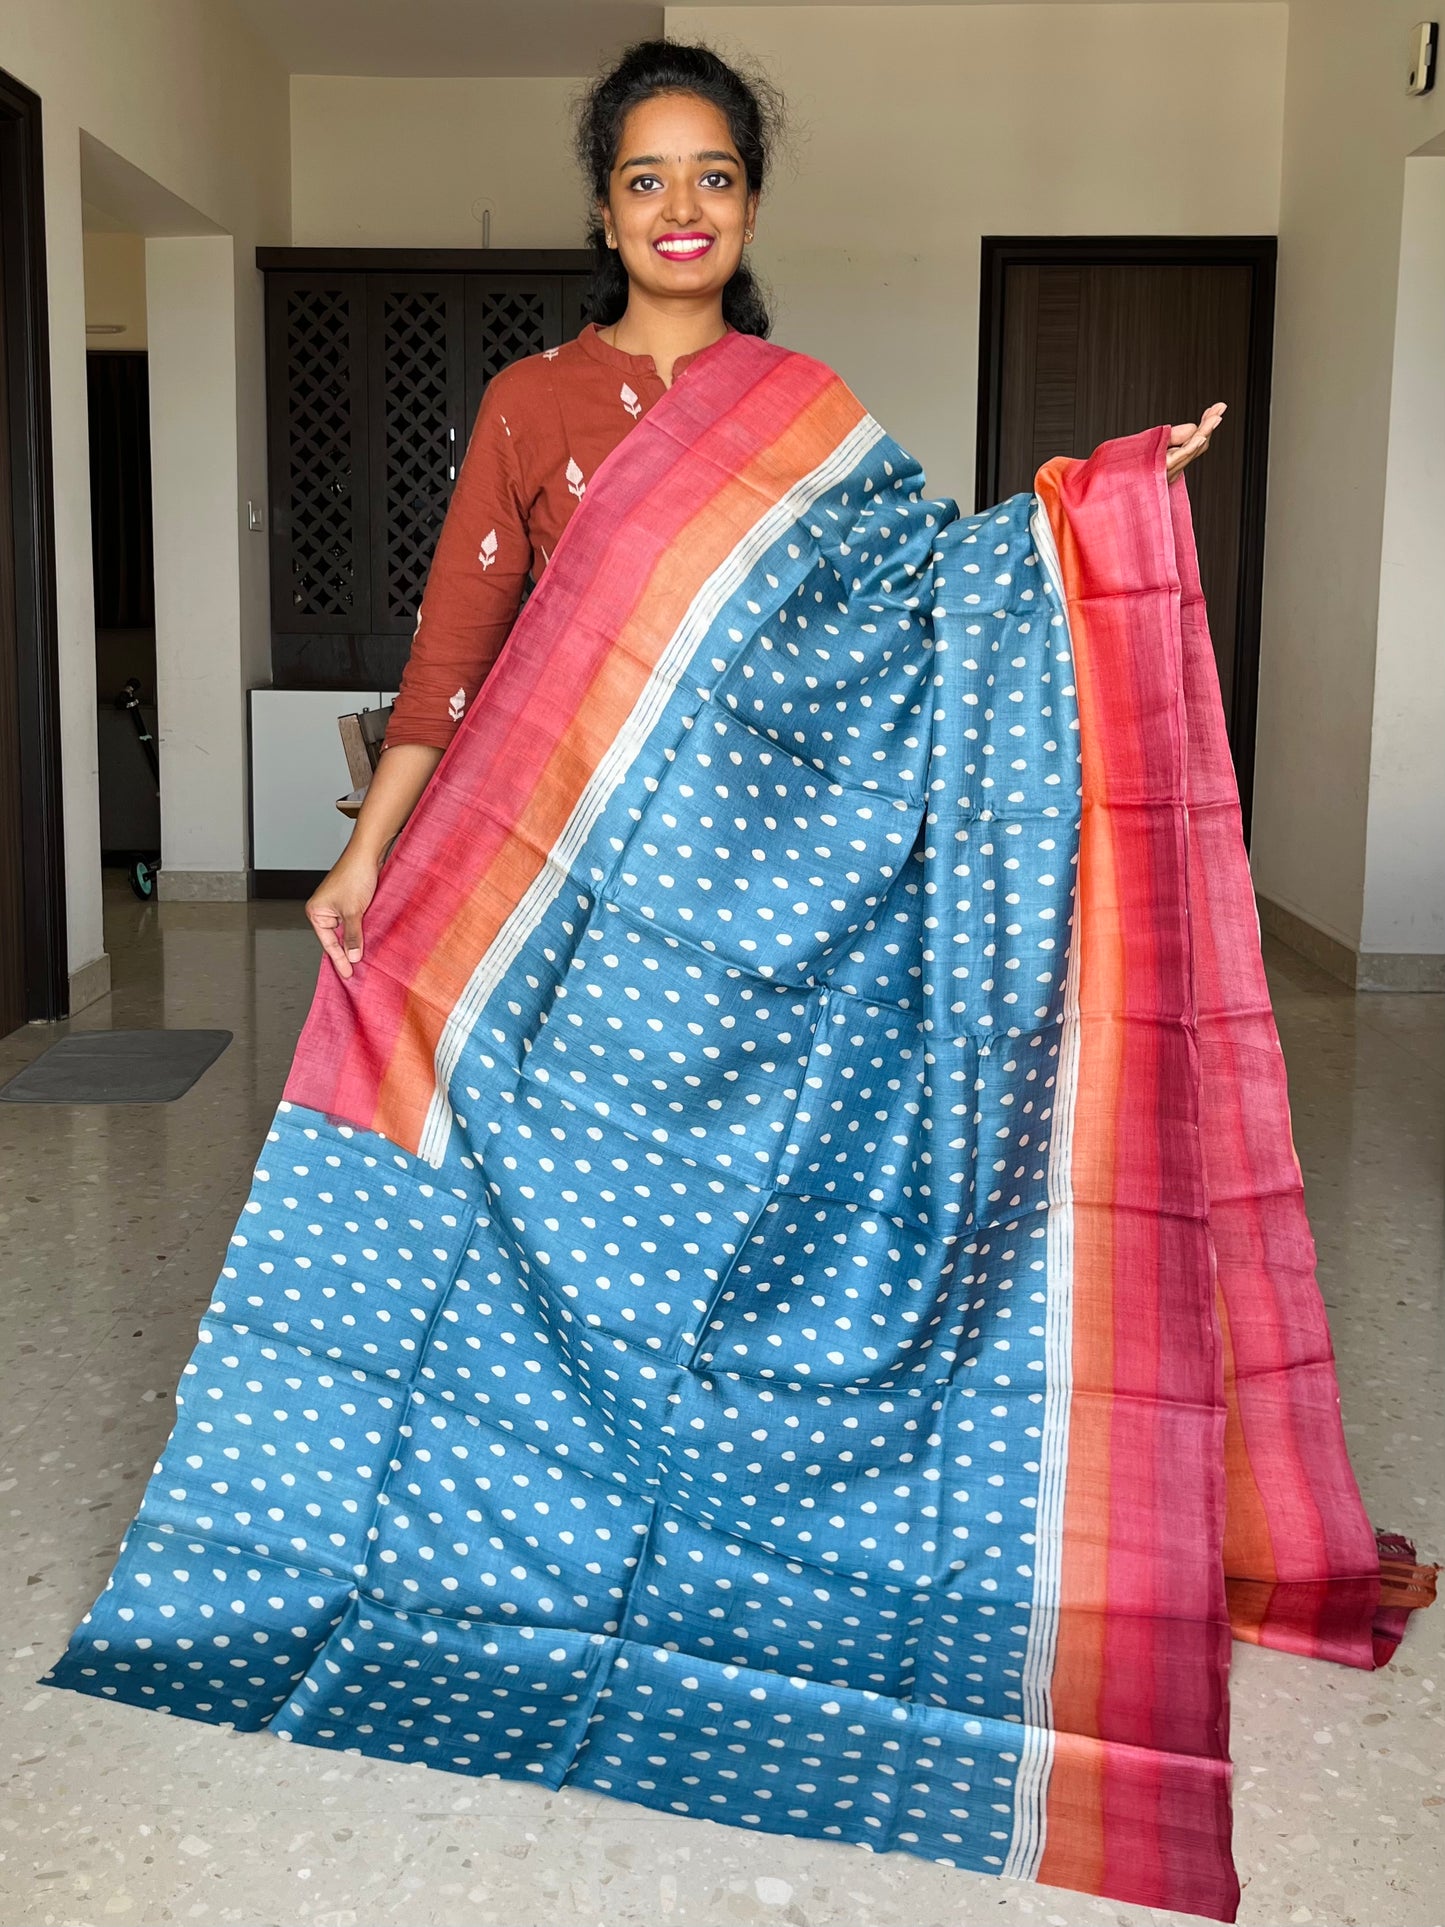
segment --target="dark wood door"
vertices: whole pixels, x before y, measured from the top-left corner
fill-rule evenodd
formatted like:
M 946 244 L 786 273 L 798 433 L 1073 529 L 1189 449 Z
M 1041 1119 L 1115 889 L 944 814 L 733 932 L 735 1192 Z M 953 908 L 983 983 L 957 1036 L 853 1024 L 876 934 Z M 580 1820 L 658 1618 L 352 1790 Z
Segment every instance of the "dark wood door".
M 11 445 L 7 382 L 0 378 L 0 1037 L 19 1027 L 27 1018 L 25 875 L 23 857 L 19 644 L 16 613 L 10 449 Z M 10 364 L 5 294 L 0 278 L 0 371 Z M 5 253 L 5 234 L 0 227 L 0 259 Z M 0 223 L 4 222 L 4 197 L 0 195 Z
M 1099 442 L 1156 424 L 1195 419 L 1207 403 L 1224 399 L 1230 410 L 1206 457 L 1189 469 L 1188 485 L 1231 745 L 1246 807 L 1252 776 L 1257 677 L 1274 242 L 1268 239 L 1238 241 L 986 242 L 978 507 L 1030 487 L 1037 468 L 1053 455 L 1087 455 Z
M 592 280 L 590 275 L 571 275 L 563 278 L 561 340 L 572 340 L 593 317 L 591 303 Z
M 92 562 L 96 630 L 142 630 L 154 628 L 153 510 L 150 451 L 148 357 L 146 351 L 87 350 Z
M 8 74 L 0 71 L 0 1031 L 27 1020 L 54 1020 L 69 1010 L 61 775 L 51 422 L 49 392 L 50 338 L 46 303 L 43 111 L 38 96 Z
M 369 308 L 367 330 L 370 503 L 371 633 L 411 637 L 436 542 L 449 504 L 466 437 L 465 292 L 463 276 L 372 273 L 366 276 Z
M 559 345 L 565 338 L 563 326 L 563 293 L 566 277 L 559 275 L 474 273 L 467 277 L 466 318 L 467 335 L 466 368 L 468 433 L 479 407 L 485 386 L 495 374 L 515 360 Z
M 273 632 L 313 636 L 345 636 L 370 630 L 371 604 L 367 398 L 367 286 L 362 274 L 301 272 L 268 277 L 266 341 L 269 482 L 271 507 L 271 591 Z
M 491 251 L 260 250 L 267 273 L 267 403 L 271 501 L 272 669 L 278 685 L 394 689 L 402 673 L 436 542 L 485 385 L 515 359 L 557 346 L 581 326 L 584 255 L 544 250 L 533 268 L 527 251 L 510 251 L 490 267 Z

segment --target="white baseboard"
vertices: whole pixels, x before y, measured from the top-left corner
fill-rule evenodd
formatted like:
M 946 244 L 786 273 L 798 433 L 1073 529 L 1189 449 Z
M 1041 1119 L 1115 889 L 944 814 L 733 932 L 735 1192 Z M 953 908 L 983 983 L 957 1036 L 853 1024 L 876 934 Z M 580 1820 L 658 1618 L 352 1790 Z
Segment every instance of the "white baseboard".
M 68 979 L 69 995 L 68 1012 L 72 1015 L 107 996 L 111 988 L 111 960 L 108 953 L 104 953 L 71 973 Z
M 250 898 L 249 871 L 191 871 L 171 869 L 163 866 L 156 872 L 157 894 L 162 901 L 185 902 L 244 902 Z
M 1395 953 L 1359 951 L 1269 898 L 1257 893 L 1257 903 L 1262 931 L 1283 943 L 1339 981 L 1358 992 L 1445 993 L 1445 955 L 1429 953 Z

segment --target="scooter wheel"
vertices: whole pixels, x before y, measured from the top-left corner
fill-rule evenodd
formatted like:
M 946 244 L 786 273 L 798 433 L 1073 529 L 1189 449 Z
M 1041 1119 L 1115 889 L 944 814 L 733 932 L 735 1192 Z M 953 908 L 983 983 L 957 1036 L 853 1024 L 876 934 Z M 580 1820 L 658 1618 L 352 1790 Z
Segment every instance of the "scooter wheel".
M 144 902 L 154 900 L 156 885 L 156 866 L 142 857 L 132 861 L 128 872 L 130 885 L 135 895 Z

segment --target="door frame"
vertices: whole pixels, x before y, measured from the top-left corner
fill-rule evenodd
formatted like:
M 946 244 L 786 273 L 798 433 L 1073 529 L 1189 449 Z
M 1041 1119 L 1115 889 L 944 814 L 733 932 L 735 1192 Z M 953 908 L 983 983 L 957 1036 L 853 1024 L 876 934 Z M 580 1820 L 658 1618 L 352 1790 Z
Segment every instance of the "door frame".
M 1255 761 L 1277 245 L 1274 235 L 1230 236 L 982 236 L 975 508 L 985 509 L 997 499 L 1003 355 L 1003 302 L 1006 271 L 1012 266 L 1129 265 L 1172 266 L 1242 266 L 1251 271 L 1251 322 L 1242 413 L 1244 421 L 1243 483 L 1232 705 L 1234 752 L 1246 842 L 1249 838 Z
M 69 1008 L 61 763 L 61 738 L 42 129 L 41 98 L 6 72 L 0 71 L 0 260 L 5 306 L 6 361 L 0 375 L 7 385 L 17 648 L 26 1006 L 30 1021 L 62 1019 Z

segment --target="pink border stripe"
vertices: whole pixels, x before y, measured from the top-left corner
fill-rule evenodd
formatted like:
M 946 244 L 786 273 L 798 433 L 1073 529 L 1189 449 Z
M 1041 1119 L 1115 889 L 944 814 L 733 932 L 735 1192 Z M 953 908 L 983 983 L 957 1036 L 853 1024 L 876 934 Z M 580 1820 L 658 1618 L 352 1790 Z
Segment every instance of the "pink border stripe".
M 1258 928 L 1188 506 L 1181 487 L 1171 492 L 1174 536 L 1182 589 L 1181 622 L 1191 725 L 1189 767 L 1191 890 L 1201 1048 L 1202 1138 L 1221 1291 L 1227 1308 L 1237 1376 L 1237 1397 L 1257 1504 L 1262 1502 L 1270 1538 L 1255 1572 L 1230 1573 L 1231 1580 L 1272 1579 L 1274 1588 L 1263 1622 L 1249 1632 L 1263 1643 L 1363 1667 L 1374 1666 L 1371 1624 L 1379 1594 L 1378 1555 L 1344 1443 L 1328 1323 L 1315 1279 L 1315 1254 L 1292 1137 L 1285 1072 L 1259 948 Z

